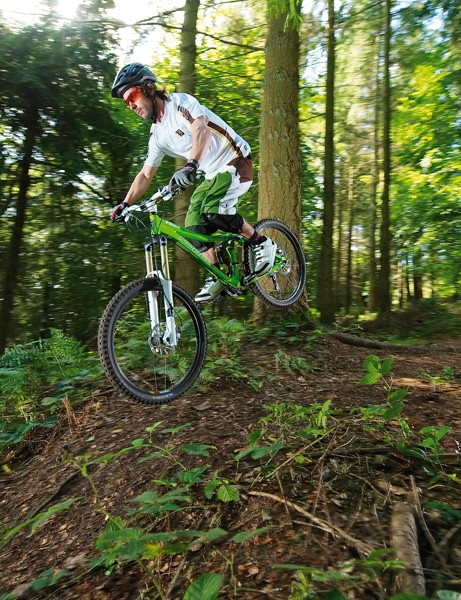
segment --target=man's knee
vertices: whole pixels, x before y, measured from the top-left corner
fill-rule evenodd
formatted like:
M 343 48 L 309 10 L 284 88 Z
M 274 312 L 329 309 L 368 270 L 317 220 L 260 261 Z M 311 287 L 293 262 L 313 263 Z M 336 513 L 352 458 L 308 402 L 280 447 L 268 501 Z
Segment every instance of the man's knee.
M 203 253 L 213 246 L 214 244 L 210 242 L 207 242 L 190 238 L 187 238 L 190 243 L 198 250 Z M 210 231 L 209 225 L 192 225 L 187 227 L 187 229 L 194 232 L 206 235 L 210 235 L 215 232 Z
M 230 215 L 221 214 L 215 213 L 205 213 L 201 215 L 205 221 L 210 224 L 223 231 L 234 233 L 241 233 L 244 221 L 242 216 L 238 214 Z

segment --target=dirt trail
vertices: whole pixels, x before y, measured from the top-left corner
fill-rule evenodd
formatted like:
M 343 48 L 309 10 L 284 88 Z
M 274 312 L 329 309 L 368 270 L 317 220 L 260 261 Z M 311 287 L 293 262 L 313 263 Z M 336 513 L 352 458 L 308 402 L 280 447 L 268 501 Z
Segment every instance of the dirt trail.
M 95 495 L 87 480 L 65 457 L 89 454 L 88 461 L 130 446 L 132 440 L 146 438 L 146 428 L 162 420 L 164 428 L 191 424 L 174 435 L 176 449 L 187 443 L 210 444 L 209 456 L 182 456 L 190 466 L 208 466 L 207 471 L 238 485 L 240 501 L 227 503 L 205 499 L 202 486 L 197 486 L 194 506 L 172 515 L 163 523 L 171 528 L 208 530 L 219 527 L 232 534 L 265 526 L 268 530 L 242 544 L 231 544 L 228 539 L 208 545 L 199 544 L 184 555 L 167 556 L 148 565 L 156 572 L 167 598 L 181 598 L 190 582 L 207 570 L 225 575 L 220 597 L 288 599 L 294 573 L 274 568 L 274 563 L 292 563 L 325 569 L 338 567 L 347 560 L 364 556 L 368 550 L 390 545 L 390 518 L 395 504 L 411 497 L 413 481 L 417 487 L 426 525 L 437 548 L 422 534 L 422 553 L 429 591 L 439 577 L 439 589 L 461 590 L 460 521 L 428 506 L 429 501 L 439 501 L 459 510 L 459 483 L 447 484 L 450 473 L 460 475 L 461 405 L 460 355 L 453 347 L 461 349 L 459 340 L 450 340 L 451 352 L 438 345 L 417 353 L 405 348 L 395 351 L 355 347 L 330 338 L 308 347 L 283 345 L 246 347 L 243 360 L 257 380 L 266 380 L 261 391 L 223 377 L 213 383 L 206 392 L 194 391 L 169 405 L 153 408 L 125 402 L 104 385 L 89 402 L 84 413 L 58 427 L 40 446 L 33 436 L 19 461 L 9 465 L 13 472 L 1 476 L 0 527 L 5 531 L 65 500 L 76 499 L 74 506 L 50 518 L 32 534 L 28 526 L 12 537 L 0 551 L 0 593 L 16 591 L 18 598 L 41 598 L 114 600 L 156 597 L 148 576 L 133 561 L 105 575 L 104 569 L 88 570 L 88 559 L 95 556 L 95 540 L 103 529 L 106 517 L 95 505 Z M 393 386 L 408 388 L 403 416 L 413 430 L 450 425 L 450 431 L 443 439 L 443 452 L 450 456 L 442 470 L 447 476 L 438 480 L 429 474 L 425 463 L 389 450 L 376 430 L 366 431 L 359 419 L 343 421 L 334 412 L 380 404 L 386 399 L 382 385 L 358 386 L 364 359 L 372 353 L 383 358 L 394 355 Z M 307 407 L 330 400 L 332 431 L 304 453 L 304 461 L 277 470 L 271 477 L 262 477 L 259 462 L 244 458 L 236 470 L 235 454 L 248 446 L 247 435 L 258 427 L 258 420 L 267 413 L 263 405 L 283 402 Z M 103 509 L 112 515 L 126 515 L 133 507 L 132 498 L 154 487 L 153 480 L 176 471 L 170 460 L 161 457 L 141 462 L 145 449 L 134 449 L 111 461 L 88 466 Z M 56 586 L 34 591 L 25 585 L 50 568 L 69 571 Z M 358 597 L 383 598 L 377 582 L 362 580 Z M 268 360 L 274 369 L 276 352 L 279 366 L 274 379 L 266 377 Z M 167 444 L 170 436 L 159 434 L 158 443 Z M 149 531 L 148 515 L 142 525 Z

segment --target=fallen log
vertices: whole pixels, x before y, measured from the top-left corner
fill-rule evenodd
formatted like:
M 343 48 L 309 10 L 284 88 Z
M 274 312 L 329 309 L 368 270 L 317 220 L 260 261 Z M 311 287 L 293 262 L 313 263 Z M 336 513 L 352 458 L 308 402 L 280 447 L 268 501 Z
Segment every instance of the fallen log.
M 342 333 L 338 332 L 330 333 L 330 336 L 343 343 L 357 347 L 362 347 L 372 349 L 396 351 L 406 351 L 410 350 L 415 353 L 420 354 L 427 354 L 428 350 L 432 351 L 453 352 L 460 352 L 460 349 L 452 346 L 442 346 L 434 344 L 426 345 L 417 345 L 407 346 L 378 341 L 360 337 L 355 335 Z
M 404 570 L 396 573 L 395 580 L 395 591 L 425 596 L 426 587 L 424 573 L 419 551 L 417 529 L 413 506 L 405 503 L 397 503 L 394 507 L 391 519 L 391 545 L 394 550 L 396 557 L 404 564 Z

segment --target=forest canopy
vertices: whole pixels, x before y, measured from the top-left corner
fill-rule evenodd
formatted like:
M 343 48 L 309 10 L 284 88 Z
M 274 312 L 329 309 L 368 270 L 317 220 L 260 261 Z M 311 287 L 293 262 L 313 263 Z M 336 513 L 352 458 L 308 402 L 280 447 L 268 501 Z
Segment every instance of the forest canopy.
M 328 295 L 332 317 L 352 312 L 393 310 L 428 297 L 451 302 L 459 298 L 461 281 L 460 31 L 459 8 L 455 0 L 307 2 L 302 6 L 287 0 L 246 0 L 238 2 L 198 2 L 194 59 L 195 95 L 249 141 L 260 178 L 241 202 L 241 212 L 253 220 L 266 209 L 267 186 L 272 186 L 276 197 L 269 216 L 284 216 L 287 204 L 298 216 L 308 269 L 308 294 L 311 310 L 322 312 Z M 148 126 L 110 96 L 110 87 L 118 67 L 140 55 L 170 92 L 180 86 L 182 28 L 188 3 L 162 11 L 156 10 L 128 28 L 111 16 L 112 2 L 96 0 L 81 3 L 72 20 L 61 18 L 54 3 L 47 3 L 34 24 L 13 25 L 7 12 L 0 18 L 0 190 L 0 243 L 1 285 L 0 348 L 48 336 L 53 327 L 90 343 L 105 303 L 122 285 L 142 275 L 141 241 L 110 221 L 111 208 L 122 199 L 146 155 Z M 276 120 L 268 78 L 277 53 L 270 53 L 270 42 L 288 31 L 292 31 L 291 43 L 299 50 L 296 72 L 290 72 L 285 85 L 287 101 L 294 98 L 298 128 Z M 265 151 L 271 142 L 271 131 L 264 132 L 265 123 L 271 123 L 272 132 L 285 130 L 285 143 L 297 151 L 289 161 L 300 160 L 301 167 L 279 176 L 280 169 Z M 155 183 L 164 184 L 174 168 L 174 161 L 164 161 Z M 237 303 L 243 314 L 251 310 L 248 299 Z M 318 283 L 326 272 L 328 277 L 321 294 Z

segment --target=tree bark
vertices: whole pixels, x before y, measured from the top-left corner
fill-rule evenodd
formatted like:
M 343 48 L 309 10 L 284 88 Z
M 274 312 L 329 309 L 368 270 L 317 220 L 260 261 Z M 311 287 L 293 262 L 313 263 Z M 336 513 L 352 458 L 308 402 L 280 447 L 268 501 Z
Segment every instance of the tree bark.
M 349 216 L 348 225 L 347 248 L 346 286 L 346 295 L 345 306 L 346 314 L 349 314 L 352 302 L 353 274 L 352 255 L 353 235 L 354 213 L 354 168 L 351 164 L 349 168 L 348 187 L 348 202 Z
M 260 135 L 259 195 L 258 218 L 277 217 L 284 221 L 300 239 L 301 236 L 301 163 L 299 133 L 299 33 L 295 25 L 287 19 L 289 12 L 289 2 L 285 3 L 283 10 L 275 10 L 273 0 L 268 0 L 268 29 L 265 50 L 265 69 L 262 95 Z
M 197 21 L 200 0 L 186 0 L 184 10 L 184 19 L 181 34 L 179 80 L 177 87 L 178 92 L 182 92 L 194 95 L 196 86 L 196 65 L 197 49 L 196 45 Z M 174 249 L 174 276 L 177 283 L 183 287 L 190 293 L 195 295 L 199 285 L 198 264 L 193 260 L 175 244 Z M 184 221 L 192 193 L 193 188 L 188 188 L 177 195 L 175 201 L 175 222 L 184 227 Z M 179 169 L 184 163 L 184 159 L 176 159 L 176 168 Z
M 327 65 L 326 90 L 325 131 L 324 183 L 324 201 L 319 284 L 319 299 L 320 319 L 322 323 L 332 323 L 335 317 L 334 310 L 333 279 L 333 230 L 335 199 L 334 177 L 335 173 L 334 154 L 334 120 L 335 116 L 334 105 L 335 57 L 335 13 L 333 0 L 328 0 Z
M 396 591 L 400 592 L 420 595 L 424 596 L 426 591 L 424 574 L 419 552 L 417 529 L 413 510 L 411 506 L 400 503 L 394 507 L 391 523 L 391 544 L 394 549 L 397 558 L 403 562 L 405 568 L 402 572 L 398 572 L 395 579 Z
M 389 195 L 391 172 L 391 140 L 390 136 L 391 112 L 390 67 L 391 12 L 391 0 L 385 0 L 384 50 L 383 96 L 383 188 L 381 200 L 380 252 L 379 295 L 378 301 L 379 305 L 379 311 L 381 315 L 391 311 L 390 250 L 390 199 Z
M 375 86 L 374 116 L 372 137 L 373 149 L 373 159 L 371 173 L 370 206 L 369 237 L 369 259 L 368 264 L 369 282 L 368 311 L 375 312 L 377 308 L 377 271 L 376 248 L 377 212 L 377 196 L 379 180 L 379 134 L 380 112 L 380 60 L 381 36 L 379 31 L 376 37 L 375 70 L 374 76 Z
M 19 189 L 15 204 L 16 214 L 11 237 L 6 251 L 5 262 L 5 273 L 3 285 L 3 301 L 0 311 L 0 355 L 4 353 L 8 342 L 12 338 L 14 301 L 18 281 L 20 256 L 23 239 L 27 205 L 27 197 L 30 184 L 30 169 L 32 162 L 32 157 L 39 126 L 39 117 L 37 109 L 30 109 L 30 113 L 23 146 L 22 158 L 20 162 L 20 170 Z

